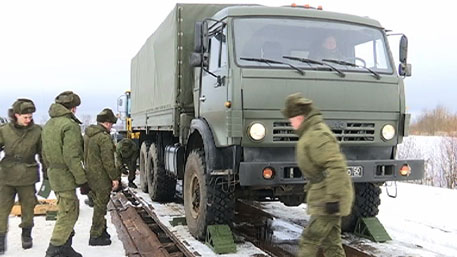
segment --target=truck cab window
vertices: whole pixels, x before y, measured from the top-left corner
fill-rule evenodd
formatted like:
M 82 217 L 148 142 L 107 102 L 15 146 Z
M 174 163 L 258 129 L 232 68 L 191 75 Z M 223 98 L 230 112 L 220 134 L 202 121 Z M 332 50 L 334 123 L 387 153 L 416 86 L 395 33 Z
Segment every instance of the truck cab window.
M 227 65 L 227 49 L 226 38 L 225 34 L 226 30 L 225 28 L 224 30 L 217 33 L 210 39 L 210 50 L 209 69 L 210 71 L 215 70 L 222 67 Z
M 388 67 L 386 56 L 385 48 L 383 47 L 383 43 L 379 39 L 377 40 L 367 41 L 354 46 L 355 58 L 360 58 L 366 61 L 366 67 L 377 69 L 387 69 Z

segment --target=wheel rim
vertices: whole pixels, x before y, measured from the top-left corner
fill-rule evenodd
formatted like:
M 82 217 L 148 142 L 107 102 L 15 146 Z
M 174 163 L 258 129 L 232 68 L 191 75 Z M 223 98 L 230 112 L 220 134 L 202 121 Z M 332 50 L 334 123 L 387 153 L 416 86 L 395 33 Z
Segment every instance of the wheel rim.
M 148 172 L 149 182 L 151 186 L 154 184 L 154 168 L 155 170 L 154 159 L 152 155 L 151 157 L 150 162 L 150 166 Z
M 191 206 L 190 211 L 193 218 L 195 219 L 198 217 L 200 205 L 200 187 L 199 183 L 198 178 L 195 174 L 194 176 L 192 176 L 190 185 L 191 195 Z

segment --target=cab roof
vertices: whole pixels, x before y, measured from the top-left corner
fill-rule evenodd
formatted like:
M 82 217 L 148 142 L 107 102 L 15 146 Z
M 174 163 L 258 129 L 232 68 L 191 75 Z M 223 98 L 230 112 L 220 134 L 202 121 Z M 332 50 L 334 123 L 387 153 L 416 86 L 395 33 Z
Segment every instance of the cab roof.
M 232 6 L 223 9 L 214 15 L 214 18 L 219 19 L 223 19 L 227 17 L 240 17 L 244 16 L 248 17 L 263 16 L 277 16 L 296 17 L 320 19 L 362 24 L 383 29 L 383 28 L 379 22 L 370 18 L 353 15 L 334 12 L 298 7 L 291 7 L 287 6 L 283 7 L 269 7 L 254 5 L 244 5 L 240 6 Z

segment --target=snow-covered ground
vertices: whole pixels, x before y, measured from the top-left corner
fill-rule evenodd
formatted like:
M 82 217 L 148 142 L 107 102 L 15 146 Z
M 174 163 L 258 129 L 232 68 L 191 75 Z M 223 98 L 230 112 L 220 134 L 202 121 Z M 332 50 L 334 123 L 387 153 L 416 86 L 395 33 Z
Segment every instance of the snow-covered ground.
M 116 229 L 111 222 L 111 218 L 109 214 L 105 217 L 107 218 L 108 232 L 111 236 L 112 244 L 109 246 L 90 246 L 88 245 L 93 209 L 84 204 L 85 196 L 79 195 L 80 203 L 80 215 L 75 227 L 75 235 L 73 239 L 73 248 L 85 257 L 90 257 L 111 256 L 109 257 L 125 256 L 125 252 L 122 243 L 118 238 Z M 33 257 L 44 256 L 50 240 L 55 221 L 46 221 L 44 216 L 35 216 L 34 221 L 35 225 L 32 232 L 33 242 L 33 246 L 31 249 L 23 250 L 21 244 L 21 230 L 18 226 L 20 223 L 20 217 L 10 216 L 9 221 L 9 231 L 7 235 L 7 249 L 4 257 Z M 55 197 L 52 193 L 49 199 L 55 199 Z
M 372 249 L 371 253 L 376 253 L 376 256 L 419 256 L 424 257 L 457 256 L 457 224 L 455 220 L 455 211 L 452 206 L 457 202 L 457 191 L 448 189 L 405 183 L 397 183 L 397 198 L 388 197 L 386 187 L 382 188 L 380 211 L 378 217 L 391 237 L 393 241 L 377 244 L 364 239 L 357 239 L 357 244 L 363 246 L 364 249 Z M 306 213 L 306 203 L 296 207 L 286 207 L 277 201 L 272 203 L 262 203 L 263 209 L 277 217 L 273 222 L 274 238 L 274 243 L 282 243 L 291 239 L 297 242 L 302 230 L 302 225 L 306 225 L 310 217 Z M 353 242 L 353 236 L 345 234 L 346 242 Z M 388 188 L 390 193 L 394 193 L 394 186 Z

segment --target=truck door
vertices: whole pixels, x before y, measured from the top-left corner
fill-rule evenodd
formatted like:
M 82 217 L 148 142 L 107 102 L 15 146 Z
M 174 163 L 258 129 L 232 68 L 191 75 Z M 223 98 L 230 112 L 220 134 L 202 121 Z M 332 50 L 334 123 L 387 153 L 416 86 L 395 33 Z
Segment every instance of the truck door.
M 226 29 L 218 29 L 209 40 L 209 65 L 208 70 L 203 72 L 202 77 L 202 84 L 200 97 L 199 102 L 200 100 L 200 116 L 205 118 L 214 130 L 217 131 L 215 127 L 220 126 L 225 129 L 225 108 L 224 104 L 227 99 L 227 77 L 228 69 L 226 35 Z

